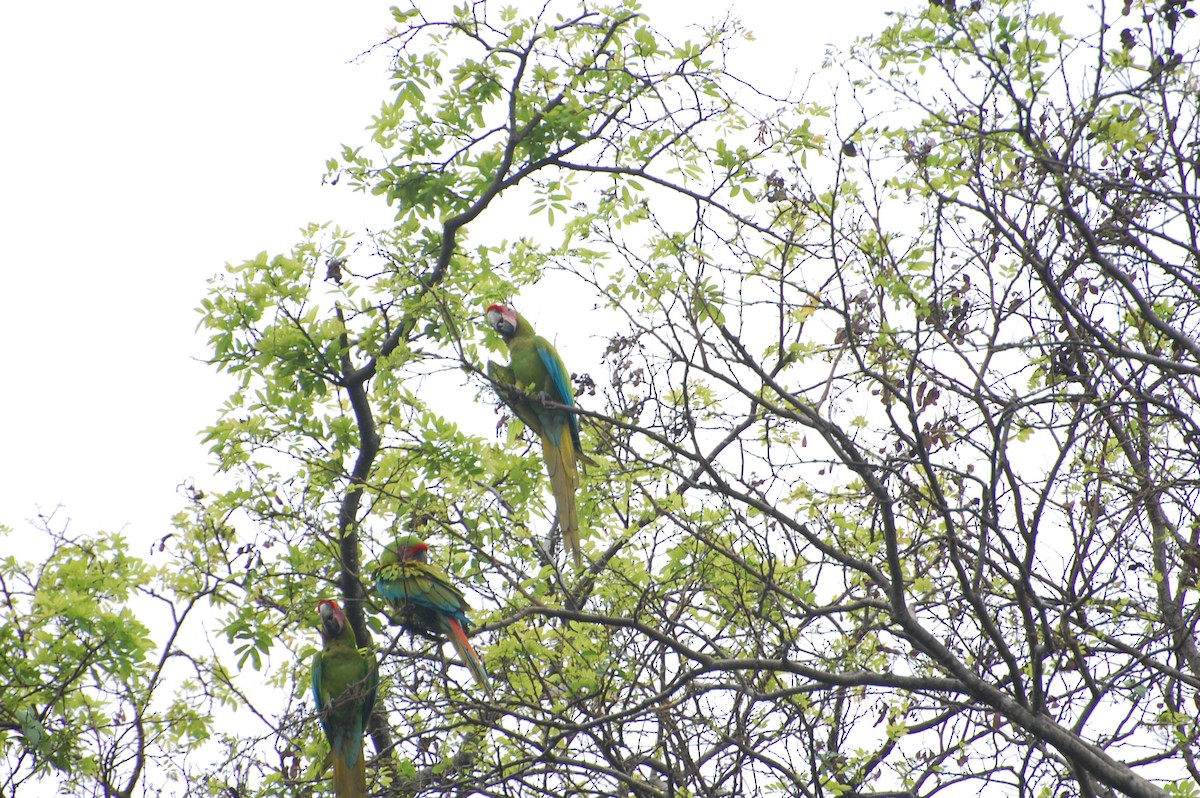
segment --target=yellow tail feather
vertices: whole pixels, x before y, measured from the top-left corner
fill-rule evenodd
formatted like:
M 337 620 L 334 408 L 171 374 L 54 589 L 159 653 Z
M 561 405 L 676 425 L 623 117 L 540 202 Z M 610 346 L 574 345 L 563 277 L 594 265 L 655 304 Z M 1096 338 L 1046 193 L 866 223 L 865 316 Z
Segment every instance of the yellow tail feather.
M 564 433 L 561 437 L 561 445 L 556 447 L 548 439 L 543 438 L 543 454 L 556 504 L 556 515 L 562 532 L 565 547 L 572 555 L 577 568 L 582 566 L 582 558 L 576 500 L 576 493 L 578 485 L 578 473 L 576 467 L 576 456 L 570 435 Z
M 365 749 L 360 754 L 354 766 L 348 766 L 342 757 L 336 754 L 333 755 L 333 784 L 335 795 L 339 798 L 367 798 L 365 770 Z

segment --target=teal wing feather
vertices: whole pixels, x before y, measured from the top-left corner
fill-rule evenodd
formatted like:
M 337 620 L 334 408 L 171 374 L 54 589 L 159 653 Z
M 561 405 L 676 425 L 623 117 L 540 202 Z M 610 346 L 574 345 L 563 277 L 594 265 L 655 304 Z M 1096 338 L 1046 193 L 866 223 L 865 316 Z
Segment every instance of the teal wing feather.
M 548 375 L 547 393 L 557 402 L 569 406 L 574 406 L 574 394 L 571 387 L 570 376 L 563 362 L 553 346 L 544 338 L 537 336 L 534 342 L 535 349 Z
M 554 347 L 545 339 L 539 336 L 534 342 L 535 349 L 546 371 L 548 378 L 547 391 L 555 401 L 569 407 L 575 407 L 574 394 L 569 373 Z M 591 459 L 583 454 L 580 438 L 579 418 L 577 414 L 554 411 L 567 416 L 575 456 L 587 464 L 595 465 Z M 557 440 L 555 445 L 561 445 Z
M 542 388 L 551 400 L 570 407 L 574 407 L 574 397 L 569 375 L 560 357 L 552 345 L 545 339 L 539 336 L 534 341 L 534 349 L 545 375 Z M 578 419 L 575 414 L 553 409 L 537 407 L 537 412 L 543 423 L 543 427 L 555 446 L 561 446 L 561 433 L 564 421 L 568 424 L 573 442 L 577 442 L 579 437 Z
M 468 605 L 462 592 L 450 582 L 447 576 L 437 566 L 415 561 L 391 562 L 377 569 L 377 588 L 381 596 L 390 602 L 407 602 L 432 609 L 455 617 L 461 621 L 466 621 L 465 611 Z
M 326 708 L 328 701 L 322 688 L 322 652 L 317 652 L 313 657 L 311 686 L 315 704 L 321 726 L 327 737 L 331 736 Z

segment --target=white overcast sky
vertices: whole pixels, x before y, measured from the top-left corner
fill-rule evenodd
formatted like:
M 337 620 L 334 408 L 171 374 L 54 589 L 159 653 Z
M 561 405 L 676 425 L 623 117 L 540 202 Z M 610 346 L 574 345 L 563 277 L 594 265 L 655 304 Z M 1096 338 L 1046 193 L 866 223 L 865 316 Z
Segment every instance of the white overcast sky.
M 98 529 L 124 530 L 138 541 L 134 551 L 168 531 L 169 518 L 182 504 L 175 487 L 188 478 L 204 484 L 213 470 L 197 432 L 213 419 L 229 385 L 200 361 L 205 352 L 196 310 L 209 276 L 260 251 L 287 252 L 306 222 L 334 221 L 351 229 L 382 226 L 392 215 L 381 201 L 320 185 L 324 161 L 344 144 L 365 143 L 364 127 L 387 93 L 386 60 L 378 56 L 356 63 L 355 57 L 381 39 L 392 22 L 387 3 L 358 0 L 214 0 L 201 4 L 160 0 L 25 2 L 0 3 L 0 224 L 4 252 L 0 294 L 0 335 L 7 349 L 0 392 L 0 523 L 26 533 L 25 520 L 62 505 L 58 518 L 78 534 Z M 887 0 L 830 3 L 741 0 L 734 9 L 757 37 L 742 48 L 742 71 L 781 92 L 819 66 L 827 42 L 847 45 L 853 36 L 886 25 Z M 724 14 L 730 0 L 646 0 L 644 7 L 656 25 L 674 30 Z M 431 11 L 448 0 L 421 4 Z

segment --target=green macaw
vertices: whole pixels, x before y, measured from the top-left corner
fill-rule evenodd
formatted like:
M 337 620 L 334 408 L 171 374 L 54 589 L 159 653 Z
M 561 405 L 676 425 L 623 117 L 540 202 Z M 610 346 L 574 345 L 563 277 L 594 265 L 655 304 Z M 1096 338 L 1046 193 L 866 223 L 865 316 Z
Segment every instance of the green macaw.
M 444 638 L 449 638 L 463 664 L 468 668 L 479 685 L 490 691 L 490 683 L 483 663 L 465 635 L 471 624 L 465 613 L 469 608 L 462 593 L 442 570 L 428 562 L 428 546 L 416 535 L 406 534 L 389 544 L 375 566 L 376 589 L 395 611 L 395 621 L 411 632 L 439 642 Z
M 507 345 L 511 362 L 506 366 L 489 360 L 487 371 L 503 401 L 541 440 L 543 455 L 556 504 L 556 514 L 566 548 L 572 554 L 577 568 L 582 565 L 579 525 L 576 502 L 579 477 L 576 463 L 596 465 L 581 449 L 578 414 L 546 406 L 544 399 L 570 408 L 575 406 L 570 376 L 555 349 L 544 337 L 536 336 L 530 324 L 514 310 L 501 304 L 492 304 L 486 311 L 487 322 L 498 332 Z
M 366 656 L 358 649 L 354 633 L 337 601 L 321 600 L 318 604 L 323 650 L 313 656 L 312 689 L 320 722 L 331 747 L 334 793 L 339 798 L 366 798 L 365 753 L 363 749 L 363 734 L 375 701 L 379 680 L 378 669 L 373 657 Z

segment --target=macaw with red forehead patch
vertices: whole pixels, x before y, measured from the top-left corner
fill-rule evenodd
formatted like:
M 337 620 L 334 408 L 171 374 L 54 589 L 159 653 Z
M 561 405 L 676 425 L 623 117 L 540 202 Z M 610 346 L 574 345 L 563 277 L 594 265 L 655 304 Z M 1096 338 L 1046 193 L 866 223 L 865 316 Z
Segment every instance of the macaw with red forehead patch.
M 373 660 L 359 651 L 354 633 L 337 601 L 321 600 L 318 604 L 323 649 L 313 656 L 312 689 L 320 722 L 331 748 L 334 793 L 339 798 L 366 798 L 365 755 L 363 748 L 364 731 L 375 702 L 379 679 L 378 670 Z
M 464 611 L 469 608 L 462 593 L 442 570 L 428 561 L 428 546 L 416 535 L 406 534 L 389 544 L 375 566 L 376 589 L 395 611 L 395 621 L 411 632 L 439 641 L 444 637 L 449 639 L 463 664 L 468 668 L 479 685 L 490 690 L 490 684 L 484 665 L 467 638 L 466 632 L 471 625 Z
M 556 350 L 545 338 L 536 335 L 530 324 L 513 309 L 500 303 L 487 307 L 486 316 L 489 324 L 506 343 L 511 358 L 507 367 L 490 360 L 487 367 L 488 376 L 501 387 L 497 391 L 508 406 L 541 440 L 543 456 L 556 504 L 556 514 L 566 549 L 572 554 L 577 568 L 582 564 L 576 497 L 578 482 L 577 462 L 595 465 L 581 450 L 578 414 L 561 409 L 547 407 L 544 399 L 570 408 L 575 406 L 570 376 Z

